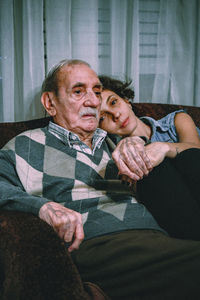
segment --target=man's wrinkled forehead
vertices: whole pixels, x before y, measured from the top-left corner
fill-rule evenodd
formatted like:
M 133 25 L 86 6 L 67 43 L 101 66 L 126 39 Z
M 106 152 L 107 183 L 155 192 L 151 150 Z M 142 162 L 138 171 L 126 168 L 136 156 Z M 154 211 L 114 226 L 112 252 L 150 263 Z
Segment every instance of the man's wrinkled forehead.
M 90 86 L 97 85 L 101 85 L 101 84 L 97 75 L 91 68 L 86 65 L 82 64 L 78 65 L 63 66 L 59 72 L 58 83 L 59 81 L 59 86 L 64 85 L 65 85 L 66 88 L 70 88 L 74 86 L 78 83 L 79 84 L 81 83 L 87 86 L 88 85 L 92 85 Z

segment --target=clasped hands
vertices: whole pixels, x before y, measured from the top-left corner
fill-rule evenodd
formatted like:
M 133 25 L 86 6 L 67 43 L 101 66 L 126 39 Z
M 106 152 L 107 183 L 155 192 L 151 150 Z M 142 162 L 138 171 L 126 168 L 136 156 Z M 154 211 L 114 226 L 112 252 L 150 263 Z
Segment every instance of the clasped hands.
M 114 151 L 112 155 L 113 159 L 115 162 L 119 170 L 119 175 L 121 175 L 121 179 L 130 183 L 131 184 L 136 181 L 141 180 L 144 176 L 148 176 L 149 172 L 156 166 L 162 162 L 166 156 L 169 150 L 169 144 L 162 142 L 155 142 L 151 143 L 145 146 L 144 140 L 137 136 L 132 137 L 128 137 L 121 140 Z
M 137 137 L 128 137 L 120 141 L 113 153 L 112 156 L 119 170 L 119 174 L 123 178 L 121 179 L 130 183 L 128 184 L 133 184 L 137 181 L 148 175 L 150 171 L 164 159 L 168 150 L 167 143 L 157 142 L 144 146 L 144 142 L 141 138 Z M 39 217 L 53 227 L 56 232 L 57 232 L 58 236 L 66 242 L 71 243 L 68 249 L 69 252 L 78 249 L 80 245 L 84 238 L 84 232 L 83 227 L 82 218 L 81 214 L 75 211 L 69 209 L 58 203 L 51 201 L 53 202 L 48 202 L 42 206 L 39 212 Z

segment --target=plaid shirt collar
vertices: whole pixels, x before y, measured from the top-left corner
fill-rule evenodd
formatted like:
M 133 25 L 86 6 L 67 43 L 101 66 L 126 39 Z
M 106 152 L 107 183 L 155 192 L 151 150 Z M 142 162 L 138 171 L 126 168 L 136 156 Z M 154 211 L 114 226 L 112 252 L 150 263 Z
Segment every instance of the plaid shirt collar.
M 69 147 L 79 151 L 93 155 L 95 151 L 96 148 L 100 148 L 107 134 L 107 132 L 99 128 L 96 129 L 93 136 L 92 143 L 92 149 L 82 142 L 78 136 L 78 135 L 50 121 L 48 127 L 48 131 L 62 141 L 63 143 L 68 145 Z

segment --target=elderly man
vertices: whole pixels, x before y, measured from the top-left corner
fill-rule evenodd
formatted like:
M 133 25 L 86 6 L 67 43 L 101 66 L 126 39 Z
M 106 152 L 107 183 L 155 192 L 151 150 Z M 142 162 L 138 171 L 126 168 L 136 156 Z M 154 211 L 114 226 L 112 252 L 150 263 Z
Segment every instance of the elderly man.
M 32 212 L 36 214 L 54 228 L 58 235 L 68 243 L 69 248 L 84 280 L 91 280 L 99 285 L 113 299 L 194 299 L 200 291 L 200 280 L 199 276 L 200 260 L 200 242 L 179 240 L 171 238 L 160 227 L 152 216 L 141 203 L 137 203 L 132 190 L 128 185 L 123 185 L 118 177 L 119 172 L 135 179 L 130 167 L 127 172 L 128 163 L 121 154 L 122 148 L 125 152 L 130 150 L 124 147 L 116 149 L 114 155 L 117 165 L 113 161 L 105 131 L 98 129 L 101 94 L 101 84 L 96 74 L 87 63 L 77 60 L 65 60 L 56 65 L 49 73 L 43 84 L 41 101 L 46 110 L 53 119 L 47 127 L 25 132 L 10 141 L 0 153 L 0 204 L 2 209 Z M 141 177 L 148 174 L 152 164 L 144 154 L 138 173 Z

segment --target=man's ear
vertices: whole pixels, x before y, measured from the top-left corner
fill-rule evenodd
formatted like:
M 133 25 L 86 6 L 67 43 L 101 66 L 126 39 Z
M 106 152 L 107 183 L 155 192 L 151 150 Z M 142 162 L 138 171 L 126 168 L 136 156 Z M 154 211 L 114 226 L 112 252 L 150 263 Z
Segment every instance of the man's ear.
M 41 102 L 45 109 L 48 113 L 52 117 L 56 115 L 56 108 L 54 103 L 55 103 L 54 99 L 55 97 L 53 93 L 51 92 L 44 92 L 41 97 Z

